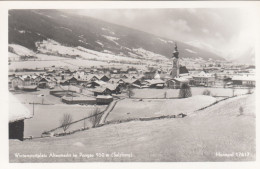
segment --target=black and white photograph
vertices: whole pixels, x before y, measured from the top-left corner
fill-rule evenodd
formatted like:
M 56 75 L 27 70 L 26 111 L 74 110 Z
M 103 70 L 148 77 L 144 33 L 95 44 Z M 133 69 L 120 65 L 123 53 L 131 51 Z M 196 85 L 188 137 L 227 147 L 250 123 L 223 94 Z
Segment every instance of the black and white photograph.
M 87 1 L 80 7 L 74 8 L 69 5 L 65 8 L 56 7 L 49 1 L 49 8 L 34 6 L 27 8 L 8 7 L 6 28 L 8 36 L 5 53 L 1 57 L 6 58 L 6 63 L 0 63 L 9 69 L 3 76 L 8 80 L 7 92 L 8 106 L 6 124 L 8 137 L 0 137 L 8 142 L 8 153 L 9 163 L 59 163 L 74 162 L 79 163 L 100 162 L 256 162 L 256 50 L 259 34 L 259 4 L 247 3 L 241 7 L 231 6 L 189 7 L 171 4 L 164 7 L 149 7 L 149 2 L 143 2 L 143 7 L 124 6 L 99 7 L 99 1 L 96 8 L 89 7 Z

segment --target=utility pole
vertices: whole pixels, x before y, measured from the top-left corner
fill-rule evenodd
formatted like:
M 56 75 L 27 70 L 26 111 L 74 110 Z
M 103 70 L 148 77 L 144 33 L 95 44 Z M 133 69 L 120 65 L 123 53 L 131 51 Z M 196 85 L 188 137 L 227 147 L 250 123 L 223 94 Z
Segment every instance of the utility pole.
M 33 102 L 33 117 L 34 115 L 34 100 Z

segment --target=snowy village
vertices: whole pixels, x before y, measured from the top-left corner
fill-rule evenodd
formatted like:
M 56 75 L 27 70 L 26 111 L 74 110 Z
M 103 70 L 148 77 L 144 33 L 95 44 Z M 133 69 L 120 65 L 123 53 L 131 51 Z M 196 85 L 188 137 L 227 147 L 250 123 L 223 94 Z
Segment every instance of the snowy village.
M 8 78 L 9 98 L 9 140 L 10 152 L 9 157 L 12 162 L 53 162 L 72 161 L 76 162 L 91 161 L 226 161 L 215 152 L 234 152 L 251 153 L 242 160 L 250 160 L 254 159 L 254 126 L 255 68 L 254 64 L 248 64 L 238 63 L 228 60 L 205 56 L 201 57 L 196 48 L 188 47 L 179 42 L 162 38 L 156 38 L 156 42 L 162 46 L 168 46 L 166 52 L 167 56 L 140 46 L 129 48 L 125 44 L 111 27 L 102 25 L 100 29 L 104 34 L 94 42 L 97 47 L 89 46 L 89 39 L 94 38 L 72 26 L 60 26 L 61 38 L 57 35 L 50 36 L 47 32 L 33 32 L 39 20 L 47 22 L 57 17 L 65 20 L 72 17 L 61 12 L 55 11 L 28 10 L 24 12 L 13 10 L 9 12 Z M 78 30 L 76 47 L 60 39 Z M 32 22 L 27 25 L 16 25 L 15 22 L 24 23 L 23 19 L 29 16 Z M 78 157 L 72 158 L 66 157 L 64 152 L 78 153 Z M 91 158 L 83 157 L 83 153 L 92 154 Z M 36 155 L 29 158 L 24 158 L 30 153 Z M 236 155 L 231 160 L 241 160 Z M 29 41 L 21 42 L 24 36 Z M 196 142 L 190 143 L 191 138 Z M 144 155 L 148 150 L 149 156 Z M 61 158 L 52 158 L 56 156 Z

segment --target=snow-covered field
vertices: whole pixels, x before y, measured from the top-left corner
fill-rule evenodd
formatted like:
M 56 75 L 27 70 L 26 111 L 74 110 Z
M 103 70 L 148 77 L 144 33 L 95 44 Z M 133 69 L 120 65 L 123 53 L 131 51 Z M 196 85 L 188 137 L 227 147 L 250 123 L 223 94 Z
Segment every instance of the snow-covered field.
M 12 140 L 9 141 L 9 156 L 10 162 L 88 162 L 92 161 L 113 162 L 120 162 L 124 161 L 131 162 L 206 162 L 241 161 L 254 161 L 256 158 L 255 117 L 250 114 L 255 114 L 254 110 L 255 99 L 254 95 L 248 95 L 224 101 L 201 111 L 191 117 L 155 120 L 149 121 L 135 121 L 124 123 L 107 125 L 77 133 L 68 136 L 56 138 L 49 138 L 30 140 L 21 142 Z M 46 154 L 52 153 L 59 154 L 73 153 L 76 154 L 82 153 L 89 154 L 94 154 L 93 158 L 82 157 L 74 158 L 16 158 L 14 153 L 29 154 L 34 154 L 40 152 Z M 110 157 L 100 157 L 96 156 L 96 152 L 103 152 L 110 155 L 114 152 L 121 152 L 125 154 L 132 153 L 132 157 L 124 157 L 120 158 Z M 225 153 L 246 153 L 246 156 L 236 156 L 224 157 L 216 156 L 216 152 Z M 244 115 L 238 116 L 239 112 L 238 104 L 244 107 Z
M 73 121 L 81 119 L 88 116 L 96 107 L 98 107 L 101 111 L 104 110 L 106 106 L 96 106 L 91 105 L 87 106 L 73 105 L 67 105 L 61 102 L 61 99 L 49 94 L 49 89 L 42 89 L 35 92 L 15 94 L 14 97 L 18 100 L 28 109 L 31 114 L 33 114 L 33 104 L 28 104 L 35 102 L 34 109 L 34 114 L 33 118 L 25 120 L 25 124 L 24 135 L 26 137 L 32 136 L 39 137 L 43 131 L 50 130 L 60 126 L 60 120 L 64 113 L 68 113 L 72 115 Z M 83 123 L 79 122 L 71 126 L 70 130 L 74 130 L 83 127 Z M 43 99 L 39 94 L 40 95 L 44 95 Z M 44 105 L 41 105 L 43 100 Z M 89 123 L 87 120 L 87 126 Z M 66 87 L 63 88 L 66 89 Z
M 7 46 L 12 49 L 14 53 L 20 56 L 34 56 L 35 54 L 33 51 L 23 46 L 16 44 L 10 44 Z
M 124 56 L 124 54 L 116 55 L 112 52 L 107 50 L 100 52 L 84 48 L 83 46 L 73 47 L 65 46 L 53 40 L 49 39 L 41 42 L 36 42 L 37 49 L 39 53 L 35 53 L 27 48 L 19 45 L 13 44 L 8 45 L 14 49 L 15 54 L 9 52 L 9 57 L 13 59 L 8 68 L 12 70 L 16 69 L 29 68 L 40 68 L 52 66 L 54 65 L 58 67 L 59 66 L 77 67 L 80 66 L 95 66 L 116 64 L 120 65 L 124 64 L 124 66 L 131 65 L 143 65 L 158 66 L 169 61 L 166 57 L 146 50 L 141 48 L 137 49 L 131 49 L 120 46 L 126 49 L 131 57 Z M 21 62 L 15 62 L 19 60 L 19 56 L 23 56 L 25 55 L 32 55 L 36 57 L 34 60 L 30 60 Z M 119 40 L 115 37 L 111 36 L 105 36 L 110 40 L 114 41 Z M 101 42 L 97 42 L 102 46 Z M 77 58 L 75 59 L 69 58 L 71 57 Z M 161 62 L 157 63 L 159 59 Z M 146 60 L 144 63 L 144 58 Z
M 24 138 L 25 137 L 33 136 L 36 137 L 40 137 L 43 131 L 47 131 L 55 128 L 60 126 L 60 120 L 65 112 L 72 116 L 73 121 L 79 120 L 89 116 L 93 110 L 97 107 L 101 110 L 105 110 L 105 106 L 92 106 L 70 105 L 63 104 L 51 105 L 42 105 L 38 104 L 34 106 L 34 114 L 33 118 L 25 120 Z M 68 130 L 69 131 L 75 130 L 84 127 L 84 121 L 73 124 Z M 26 106 L 32 113 L 32 105 L 27 104 Z M 91 125 L 91 124 L 87 119 L 86 122 L 86 127 Z M 59 131 L 57 132 L 61 132 L 63 131 Z
M 137 48 L 139 49 L 133 49 L 133 53 L 134 51 L 135 53 L 140 55 L 139 58 L 140 56 L 144 59 L 157 60 L 159 60 L 165 61 L 169 60 L 169 59 L 162 55 L 154 53 L 155 52 L 148 51 L 142 48 Z
M 166 115 L 177 115 L 180 113 L 184 113 L 186 114 L 207 106 L 217 101 L 216 100 L 216 99 L 210 96 L 197 95 L 189 98 L 181 99 L 145 99 L 141 101 L 137 99 L 125 99 L 121 101 L 118 102 L 115 107 L 109 115 L 107 119 L 107 121 L 113 121 L 129 119 L 148 117 L 154 117 Z
M 145 89 L 134 89 L 134 98 L 164 98 L 165 95 L 164 94 L 166 91 L 166 96 L 167 98 L 171 98 L 178 97 L 179 93 L 179 89 L 152 89 L 149 88 Z M 233 89 L 229 88 L 214 88 L 206 87 L 208 88 L 202 87 L 191 87 L 191 91 L 193 96 L 198 95 L 202 95 L 204 90 L 208 90 L 210 91 L 212 96 L 218 96 L 229 97 L 233 96 Z M 234 91 L 234 95 L 239 95 L 246 94 L 248 91 L 248 89 L 235 89 Z

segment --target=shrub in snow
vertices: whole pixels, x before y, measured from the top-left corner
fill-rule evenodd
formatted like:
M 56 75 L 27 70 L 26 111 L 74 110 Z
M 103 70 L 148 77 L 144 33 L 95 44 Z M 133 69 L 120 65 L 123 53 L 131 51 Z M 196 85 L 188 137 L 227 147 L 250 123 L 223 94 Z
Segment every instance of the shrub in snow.
M 191 89 L 189 85 L 187 84 L 182 84 L 181 88 L 179 92 L 179 97 L 182 98 L 187 98 L 192 96 Z
M 101 113 L 100 109 L 99 108 L 95 108 L 91 113 L 89 120 L 92 126 L 92 128 L 93 128 L 97 127 L 101 119 L 102 114 Z M 85 126 L 84 127 L 85 129 Z
M 242 106 L 240 106 L 239 111 L 239 115 L 243 115 L 244 110 Z
M 166 100 L 167 96 L 167 92 L 164 92 L 164 97 Z
M 211 95 L 211 91 L 210 91 L 206 89 L 207 90 L 204 90 L 202 94 L 205 95 L 209 95 L 210 96 Z

